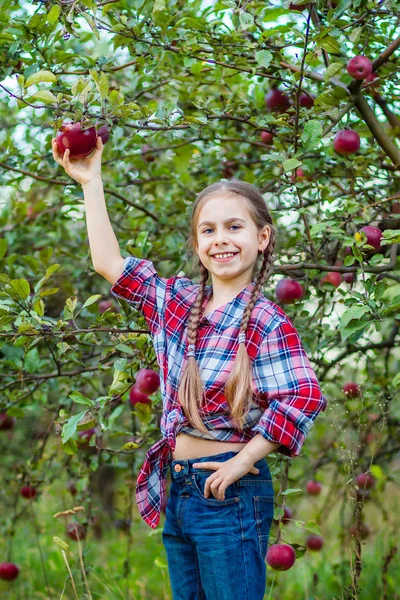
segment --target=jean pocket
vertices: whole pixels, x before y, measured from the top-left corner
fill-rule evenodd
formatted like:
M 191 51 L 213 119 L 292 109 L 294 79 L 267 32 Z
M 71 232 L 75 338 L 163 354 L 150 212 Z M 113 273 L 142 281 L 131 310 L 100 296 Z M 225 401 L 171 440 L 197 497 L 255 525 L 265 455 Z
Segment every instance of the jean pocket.
M 258 539 L 260 556 L 265 560 L 268 547 L 269 536 L 274 512 L 274 499 L 273 495 L 259 496 L 253 496 L 254 517 L 256 524 Z
M 212 494 L 211 488 L 207 498 L 204 496 L 205 482 L 207 478 L 211 475 L 213 471 L 209 471 L 206 473 L 194 473 L 191 475 L 191 479 L 193 486 L 193 490 L 196 496 L 201 499 L 201 501 L 209 506 L 218 507 L 231 505 L 239 501 L 236 482 L 233 483 L 226 488 L 225 493 L 225 498 L 222 500 L 216 499 Z

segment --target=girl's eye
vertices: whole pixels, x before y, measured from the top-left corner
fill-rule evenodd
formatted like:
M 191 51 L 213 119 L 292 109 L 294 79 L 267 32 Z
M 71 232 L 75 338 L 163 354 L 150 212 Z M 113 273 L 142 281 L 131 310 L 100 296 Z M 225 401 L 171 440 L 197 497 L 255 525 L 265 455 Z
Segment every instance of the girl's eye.
M 207 228 L 207 229 L 202 232 L 204 233 L 208 233 L 206 232 L 212 230 L 210 229 L 212 228 Z M 241 228 L 241 226 L 237 225 L 233 225 L 229 227 L 234 227 Z

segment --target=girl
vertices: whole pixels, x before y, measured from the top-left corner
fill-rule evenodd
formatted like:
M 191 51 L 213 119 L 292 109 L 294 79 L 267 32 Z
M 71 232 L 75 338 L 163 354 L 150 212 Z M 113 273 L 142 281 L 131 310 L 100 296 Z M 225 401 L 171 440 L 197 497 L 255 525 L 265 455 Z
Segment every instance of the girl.
M 201 191 L 193 205 L 190 238 L 200 272 L 200 285 L 185 277 L 160 278 L 151 261 L 130 256 L 123 260 L 107 214 L 101 178 L 102 140 L 98 138 L 96 153 L 89 159 L 69 160 L 69 150 L 61 157 L 53 139 L 53 157 L 83 188 L 90 247 L 94 269 L 112 284 L 112 295 L 125 299 L 144 315 L 149 327 L 160 368 L 163 409 L 161 424 L 162 438 L 150 448 L 137 478 L 136 498 L 141 517 L 153 528 L 157 527 L 166 494 L 166 476 L 169 471 L 171 481 L 162 538 L 166 550 L 173 600 L 263 600 L 266 584 L 266 555 L 274 508 L 274 491 L 266 456 L 275 451 L 290 457 L 298 456 L 306 436 L 318 414 L 327 404 L 296 330 L 282 309 L 262 295 L 262 286 L 271 274 L 276 235 L 269 210 L 263 197 L 253 185 L 235 180 L 216 183 Z

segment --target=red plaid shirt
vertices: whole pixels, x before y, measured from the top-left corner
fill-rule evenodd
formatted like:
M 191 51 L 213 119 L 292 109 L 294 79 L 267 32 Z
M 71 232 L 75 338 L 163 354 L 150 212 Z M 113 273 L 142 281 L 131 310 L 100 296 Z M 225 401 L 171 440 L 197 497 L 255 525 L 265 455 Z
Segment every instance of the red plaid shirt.
M 247 417 L 244 431 L 234 429 L 224 394 L 224 385 L 231 370 L 238 346 L 238 335 L 243 312 L 251 296 L 254 280 L 232 300 L 202 318 L 198 328 L 195 357 L 201 374 L 205 406 L 200 411 L 207 429 L 213 429 L 209 439 L 234 442 L 248 442 L 259 432 L 265 439 L 282 444 L 277 451 L 290 457 L 297 456 L 314 421 L 321 410 L 325 410 L 327 403 L 297 332 L 289 319 L 280 307 L 269 300 L 260 292 L 248 325 L 245 344 L 252 363 L 253 385 L 254 394 L 252 407 Z M 162 502 L 166 493 L 166 474 L 178 431 L 200 437 L 208 437 L 190 426 L 178 401 L 177 394 L 183 370 L 186 364 L 187 324 L 190 308 L 196 298 L 199 286 L 186 277 L 161 278 L 150 260 L 128 257 L 124 263 L 124 271 L 110 290 L 113 295 L 124 299 L 142 314 L 148 323 L 160 370 L 160 383 L 163 405 L 161 428 L 162 438 L 149 449 L 137 478 L 136 499 L 139 511 L 145 522 L 155 529 L 159 523 Z M 212 292 L 212 286 L 206 286 L 203 311 Z

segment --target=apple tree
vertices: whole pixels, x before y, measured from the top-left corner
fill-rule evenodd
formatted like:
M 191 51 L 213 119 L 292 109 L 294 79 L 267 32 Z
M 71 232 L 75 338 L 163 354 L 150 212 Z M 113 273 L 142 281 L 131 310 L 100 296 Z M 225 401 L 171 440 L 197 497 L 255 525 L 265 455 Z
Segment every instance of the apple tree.
M 123 257 L 130 254 L 152 260 L 162 277 L 184 274 L 196 280 L 195 256 L 187 243 L 191 205 L 197 193 L 212 182 L 235 178 L 258 185 L 271 209 L 278 236 L 273 275 L 263 287 L 266 297 L 284 308 L 299 333 L 329 403 L 295 461 L 276 453 L 268 457 L 276 486 L 276 509 L 267 556 L 269 580 L 280 599 L 298 597 L 304 583 L 274 571 L 297 569 L 300 562 L 307 564 L 307 580 L 316 597 L 372 598 L 394 592 L 398 515 L 389 519 L 391 494 L 399 499 L 398 476 L 400 277 L 399 258 L 400 198 L 399 3 L 367 0 L 257 1 L 105 0 L 4 2 L 0 9 L 0 94 L 1 126 L 0 166 L 1 354 L 0 445 L 3 458 L 1 507 L 3 514 L 0 579 L 24 586 L 23 555 L 16 542 L 27 510 L 53 496 L 58 516 L 56 535 L 89 547 L 111 521 L 132 542 L 132 522 L 145 536 L 150 530 L 141 522 L 133 500 L 135 479 L 147 449 L 160 438 L 161 397 L 157 362 L 145 320 L 126 303 L 110 298 L 110 285 L 92 269 L 82 190 L 52 159 L 51 140 L 69 123 L 90 134 L 89 147 L 99 134 L 105 144 L 102 173 L 108 211 Z M 138 579 L 128 542 L 125 558 L 118 567 L 133 592 Z M 44 577 L 30 597 L 44 585 L 59 591 L 57 575 L 42 564 Z M 99 583 L 90 575 L 81 575 L 86 594 Z M 60 483 L 67 500 L 57 503 Z M 33 515 L 38 544 L 41 535 Z

